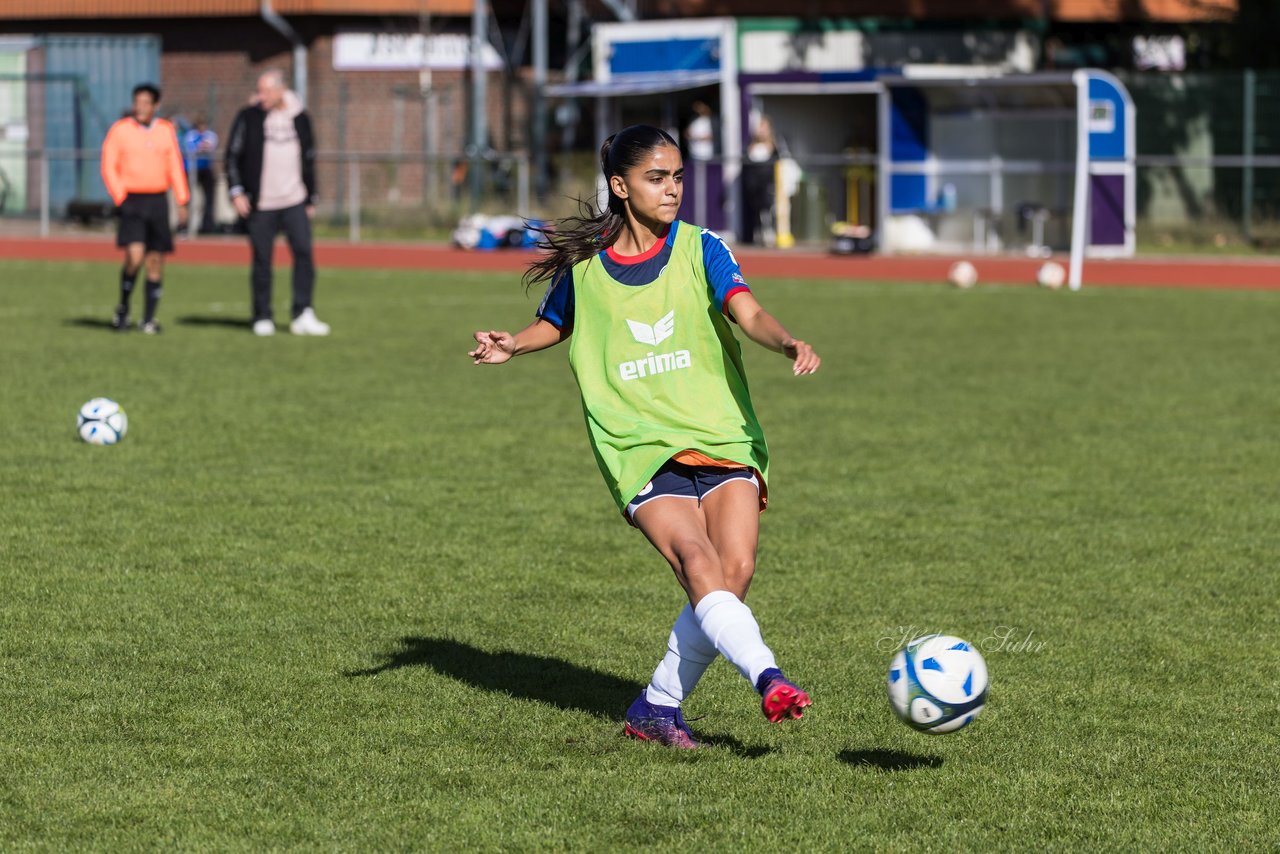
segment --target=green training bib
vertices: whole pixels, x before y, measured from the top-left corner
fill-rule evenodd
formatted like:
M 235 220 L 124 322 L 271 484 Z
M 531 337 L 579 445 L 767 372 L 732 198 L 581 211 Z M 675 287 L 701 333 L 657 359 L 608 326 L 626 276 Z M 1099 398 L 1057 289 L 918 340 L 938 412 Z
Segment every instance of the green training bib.
M 575 307 L 568 357 L 579 387 L 590 441 L 601 472 L 621 511 L 669 458 L 683 450 L 695 450 L 712 457 L 753 467 L 767 479 L 769 451 L 750 399 L 740 346 L 722 312 L 716 310 L 705 274 L 700 228 L 677 221 L 670 261 L 653 283 L 640 286 L 622 284 L 609 275 L 598 256 L 580 262 L 573 268 Z

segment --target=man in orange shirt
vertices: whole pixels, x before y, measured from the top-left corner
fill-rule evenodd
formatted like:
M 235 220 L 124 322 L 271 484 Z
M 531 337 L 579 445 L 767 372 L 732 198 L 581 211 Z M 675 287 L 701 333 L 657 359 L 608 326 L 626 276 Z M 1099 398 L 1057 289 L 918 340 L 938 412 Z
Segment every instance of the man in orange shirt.
M 111 125 L 102 146 L 101 175 L 112 200 L 121 209 L 117 245 L 125 251 L 121 279 L 121 296 L 112 321 L 112 327 L 122 332 L 130 328 L 129 303 L 139 269 L 146 265 L 145 311 L 140 330 L 147 334 L 158 334 L 161 328 L 155 320 L 155 311 L 161 294 L 165 254 L 173 252 L 173 240 L 169 222 L 167 191 L 172 187 L 178 206 L 179 226 L 186 223 L 189 190 L 184 171 L 181 152 L 173 126 L 168 121 L 154 117 L 160 98 L 160 89 L 144 82 L 133 89 L 133 113 Z

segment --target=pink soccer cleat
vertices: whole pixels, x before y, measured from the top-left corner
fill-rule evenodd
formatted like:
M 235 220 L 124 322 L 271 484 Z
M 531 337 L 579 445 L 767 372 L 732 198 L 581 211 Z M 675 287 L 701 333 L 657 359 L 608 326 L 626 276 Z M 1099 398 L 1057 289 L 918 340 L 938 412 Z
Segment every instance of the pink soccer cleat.
M 777 723 L 787 718 L 800 719 L 805 708 L 812 705 L 812 700 L 805 691 L 785 678 L 779 669 L 770 669 L 763 673 L 758 682 L 758 689 L 762 696 L 762 710 L 766 718 L 772 723 Z

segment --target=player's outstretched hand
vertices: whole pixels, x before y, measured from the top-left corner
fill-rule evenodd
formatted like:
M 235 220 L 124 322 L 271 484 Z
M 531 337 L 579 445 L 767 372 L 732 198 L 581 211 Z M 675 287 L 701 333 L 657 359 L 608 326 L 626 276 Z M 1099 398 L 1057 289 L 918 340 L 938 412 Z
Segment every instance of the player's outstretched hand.
M 818 369 L 822 361 L 811 346 L 802 341 L 794 339 L 788 343 L 784 343 L 782 348 L 783 354 L 793 361 L 793 373 L 798 376 L 814 374 Z
M 474 364 L 500 364 L 509 360 L 514 354 L 516 344 L 514 336 L 507 332 L 499 331 L 478 331 L 473 334 L 477 344 L 476 348 L 467 354 L 473 358 Z

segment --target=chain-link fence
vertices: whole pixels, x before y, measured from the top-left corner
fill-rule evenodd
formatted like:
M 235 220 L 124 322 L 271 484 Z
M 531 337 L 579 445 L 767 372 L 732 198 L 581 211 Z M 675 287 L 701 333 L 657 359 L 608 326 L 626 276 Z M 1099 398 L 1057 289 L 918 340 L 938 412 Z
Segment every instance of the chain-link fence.
M 475 213 L 544 217 L 562 215 L 572 208 L 569 197 L 594 197 L 594 161 L 590 152 L 565 151 L 560 144 L 544 159 L 522 150 L 514 115 L 503 119 L 505 149 L 489 149 L 477 158 L 461 150 L 464 105 L 456 91 L 428 99 L 400 85 L 363 84 L 363 88 L 344 84 L 314 87 L 321 149 L 317 161 L 318 204 L 316 231 L 326 236 L 359 239 L 445 239 L 463 217 Z M 103 59 L 92 69 L 57 74 L 31 71 L 20 54 L 0 52 L 0 231 L 47 234 L 65 227 L 110 230 L 113 210 L 99 168 L 101 143 L 111 123 L 127 113 L 129 84 L 117 72 L 108 88 L 93 82 L 114 64 Z M 222 83 L 176 79 L 168 89 L 160 113 L 172 122 L 181 138 L 198 118 L 224 135 L 236 110 L 243 107 L 245 92 Z M 192 180 L 192 233 L 233 230 L 237 219 L 229 203 L 220 150 L 211 153 L 214 181 L 212 210 L 207 214 L 198 180 Z M 132 69 L 126 79 L 149 79 L 146 72 Z M 534 174 L 535 162 L 546 167 L 542 176 Z M 188 175 L 193 177 L 195 162 L 188 162 Z
M 353 239 L 446 239 L 462 218 L 474 213 L 544 218 L 564 215 L 574 208 L 576 198 L 595 198 L 594 161 L 590 155 L 557 155 L 550 160 L 550 185 L 540 199 L 536 193 L 531 158 L 525 153 L 493 154 L 474 161 L 461 154 L 428 158 L 380 153 L 320 153 L 317 158 L 317 181 L 320 191 L 315 228 L 323 236 Z M 43 237 L 63 225 L 108 229 L 114 211 L 99 178 L 100 150 L 21 149 L 13 153 L 0 153 L 0 225 L 24 223 Z M 231 206 L 225 177 L 217 168 L 213 194 L 212 223 L 205 221 L 205 202 L 197 181 L 191 180 L 191 234 L 235 231 L 238 219 Z M 76 185 L 84 191 L 59 191 L 58 175 L 80 176 Z M 11 180 L 14 174 L 22 176 L 21 184 Z
M 1135 101 L 1137 112 L 1137 193 L 1139 249 L 1144 250 L 1191 248 L 1274 247 L 1280 245 L 1280 110 L 1280 72 L 1237 72 L 1181 74 L 1129 74 L 1121 76 Z
M 1121 75 L 1136 104 L 1136 226 L 1139 252 L 1275 250 L 1280 247 L 1280 109 L 1280 70 L 1184 73 L 1129 73 Z M 1075 153 L 1072 125 L 1045 134 L 1039 159 L 1022 162 L 974 154 L 975 159 L 933 169 L 935 182 L 957 196 L 960 210 L 951 213 L 943 202 L 924 214 L 934 235 L 949 245 L 971 247 L 978 251 L 1028 251 L 1065 248 L 1069 242 Z M 868 200 L 876 198 L 874 158 L 847 157 L 799 158 L 801 178 L 789 206 L 792 229 L 800 241 L 820 241 L 834 219 L 872 225 Z
M 1280 247 L 1280 110 L 1280 71 L 1183 74 L 1129 73 L 1122 77 L 1137 107 L 1137 223 L 1139 251 L 1230 250 Z M 597 165 L 592 151 L 553 153 L 545 176 L 534 174 L 534 159 L 526 152 L 491 152 L 477 161 L 462 153 L 431 155 L 391 150 L 381 151 L 322 151 L 318 166 L 321 201 L 316 225 L 322 235 L 355 239 L 445 239 L 462 217 L 476 212 L 550 218 L 575 211 L 574 199 L 595 197 Z M 61 222 L 105 224 L 111 212 L 98 170 L 97 127 L 112 118 L 79 108 L 88 102 L 73 80 L 42 79 L 39 99 L 17 92 L 12 74 L 0 87 L 0 156 L 0 226 L 22 222 L 44 234 Z M 870 224 L 878 187 L 873 153 L 803 159 L 788 210 L 790 231 L 799 242 L 825 242 L 835 221 Z M 703 223 L 730 225 L 749 215 L 753 198 L 743 182 L 720 193 L 699 195 L 695 164 L 686 169 L 687 216 Z M 960 227 L 978 243 L 986 233 L 1002 233 L 1006 249 L 1019 240 L 1036 243 L 1035 220 L 1024 220 L 1014 204 Z M 1020 181 L 1050 180 L 1067 188 L 1069 175 L 1021 176 L 1006 163 L 970 176 L 958 176 L 951 183 L 1000 181 L 1004 199 L 1017 201 Z M 235 227 L 217 154 L 214 220 L 220 230 Z M 1066 228 L 1066 206 L 1059 216 L 1050 216 L 1043 229 Z M 703 167 L 718 174 L 744 165 L 716 161 Z M 65 94 L 67 109 L 51 109 L 48 104 Z M 195 199 L 195 225 L 200 225 L 202 203 Z

